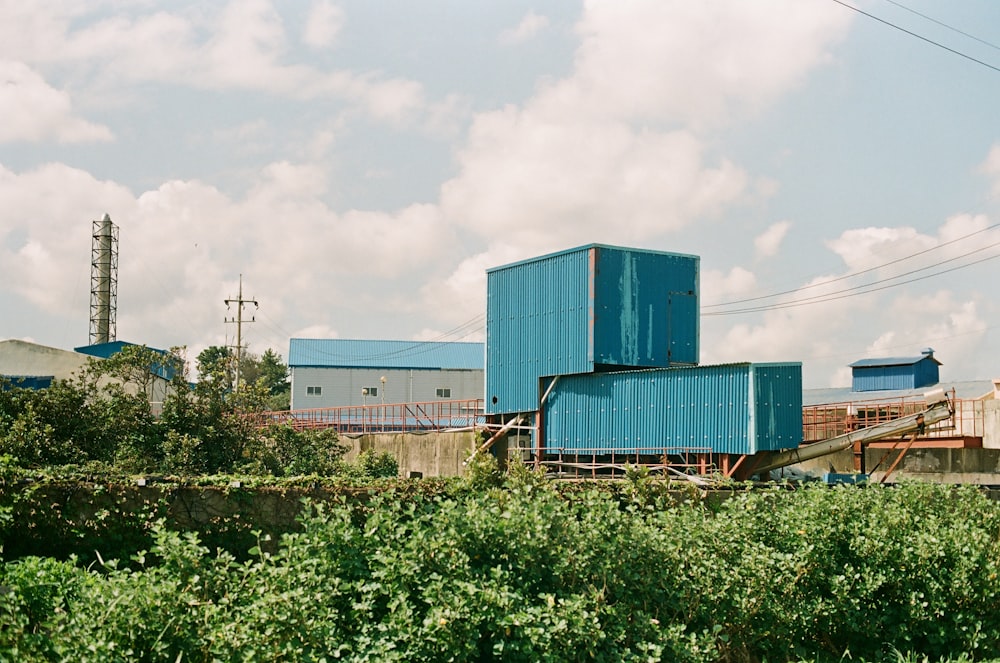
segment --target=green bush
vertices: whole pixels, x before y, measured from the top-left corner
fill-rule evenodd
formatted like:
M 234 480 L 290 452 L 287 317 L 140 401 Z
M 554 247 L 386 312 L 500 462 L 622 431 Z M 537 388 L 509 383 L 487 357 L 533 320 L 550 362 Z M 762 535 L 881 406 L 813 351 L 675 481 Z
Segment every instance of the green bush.
M 126 566 L 109 562 L 85 571 L 69 563 L 25 559 L 2 568 L 0 656 L 22 660 L 182 660 L 519 661 L 937 661 L 960 655 L 978 661 L 1000 656 L 1000 613 L 996 612 L 1000 558 L 1000 507 L 973 488 L 926 486 L 737 491 L 719 505 L 695 495 L 650 489 L 638 500 L 625 485 L 554 484 L 532 476 L 514 475 L 505 488 L 443 492 L 388 491 L 357 502 L 312 503 L 296 531 L 283 534 L 275 547 L 262 533 L 247 562 L 205 545 L 195 533 L 180 534 L 154 524 L 154 545 Z

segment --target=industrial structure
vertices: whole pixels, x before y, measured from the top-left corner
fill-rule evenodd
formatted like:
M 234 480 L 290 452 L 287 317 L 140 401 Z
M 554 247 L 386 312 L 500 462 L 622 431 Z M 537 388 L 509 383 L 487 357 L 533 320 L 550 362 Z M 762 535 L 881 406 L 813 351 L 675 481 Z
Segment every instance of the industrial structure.
M 291 410 L 317 410 L 342 407 L 424 402 L 479 400 L 483 399 L 484 349 L 483 343 L 328 339 L 306 339 L 292 338 L 290 342 L 288 363 L 291 379 Z M 305 416 L 313 418 L 320 415 L 314 414 Z
M 102 219 L 93 221 L 92 243 L 89 341 L 91 345 L 107 343 L 116 340 L 118 250 L 119 228 L 112 222 L 109 215 L 105 214 Z
M 919 356 L 907 357 L 872 358 L 859 360 L 851 364 L 852 372 L 852 389 L 856 392 L 882 391 L 896 389 L 918 389 L 938 384 L 939 378 L 939 367 L 942 363 L 936 359 L 931 348 L 925 348 Z
M 443 431 L 474 427 L 484 435 L 473 454 L 492 452 L 502 461 L 524 461 L 566 477 L 622 476 L 626 467 L 639 465 L 694 480 L 712 474 L 741 479 L 811 462 L 821 468 L 832 458 L 846 455 L 850 473 L 877 472 L 884 481 L 898 468 L 908 450 L 945 448 L 982 453 L 972 460 L 980 467 L 1000 458 L 985 440 L 1000 442 L 1000 384 L 979 400 L 967 400 L 953 388 L 923 393 L 938 383 L 939 362 L 928 348 L 918 356 L 860 360 L 854 363 L 853 404 L 803 391 L 800 362 L 699 364 L 699 257 L 689 255 L 592 244 L 488 269 L 483 413 L 475 417 L 480 401 L 459 401 L 447 406 L 439 389 L 432 398 L 397 388 L 407 371 L 429 368 L 401 358 L 426 344 L 376 341 L 310 342 L 293 339 L 289 362 L 293 376 L 293 410 L 282 419 L 300 426 L 335 425 L 348 432 L 382 432 L 417 429 Z M 300 410 L 310 398 L 316 403 L 332 389 L 340 389 L 341 408 Z M 481 345 L 478 357 L 469 357 L 465 370 L 484 365 Z M 321 380 L 340 372 L 338 387 Z M 446 362 L 429 362 L 439 370 Z

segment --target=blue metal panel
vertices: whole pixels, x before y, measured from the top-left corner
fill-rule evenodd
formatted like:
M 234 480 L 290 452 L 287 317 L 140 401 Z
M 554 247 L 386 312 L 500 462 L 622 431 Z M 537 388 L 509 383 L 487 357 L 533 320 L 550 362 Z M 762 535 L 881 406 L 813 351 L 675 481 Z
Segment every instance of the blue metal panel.
M 55 376 L 18 376 L 0 375 L 0 390 L 7 391 L 13 389 L 30 389 L 34 390 L 45 389 L 51 386 Z
M 800 363 L 763 363 L 750 365 L 753 385 L 755 451 L 796 448 L 802 440 L 802 409 L 803 395 Z
M 593 367 L 591 332 L 591 253 L 584 248 L 550 255 L 488 271 L 487 328 L 486 407 L 488 413 L 535 411 L 538 406 L 538 377 L 544 375 L 587 372 Z
M 869 358 L 851 363 L 852 371 L 852 390 L 860 392 L 911 389 L 915 389 L 935 384 L 939 381 L 939 370 L 940 362 L 934 357 L 932 349 L 926 349 L 921 356 L 911 357 Z
M 78 347 L 73 349 L 77 352 L 88 355 L 106 359 L 121 351 L 124 347 L 135 344 L 122 341 L 113 341 L 104 343 Z
M 486 406 L 488 414 L 536 411 L 538 405 L 540 376 L 666 366 L 697 363 L 699 350 L 698 257 L 593 244 L 488 270 Z
M 623 367 L 667 367 L 675 364 L 698 364 L 698 258 L 688 256 L 599 246 L 594 248 L 596 254 L 594 280 L 596 293 L 594 335 L 594 363 Z
M 888 390 L 909 389 L 917 388 L 914 373 L 914 365 L 893 365 L 891 366 L 876 366 L 864 368 L 854 368 L 852 384 L 854 391 L 863 392 Z
M 802 434 L 801 363 L 779 364 L 736 364 L 560 376 L 543 407 L 543 434 L 545 447 L 549 452 L 563 451 L 591 453 L 673 450 L 711 451 L 715 453 L 752 454 L 761 451 L 798 447 Z
M 939 362 L 931 357 L 926 357 L 915 365 L 914 388 L 918 388 L 927 386 L 937 384 L 939 380 Z
M 290 340 L 289 367 L 342 368 L 452 369 L 482 370 L 484 366 L 484 347 L 483 343 L 328 339 L 302 339 L 294 338 Z

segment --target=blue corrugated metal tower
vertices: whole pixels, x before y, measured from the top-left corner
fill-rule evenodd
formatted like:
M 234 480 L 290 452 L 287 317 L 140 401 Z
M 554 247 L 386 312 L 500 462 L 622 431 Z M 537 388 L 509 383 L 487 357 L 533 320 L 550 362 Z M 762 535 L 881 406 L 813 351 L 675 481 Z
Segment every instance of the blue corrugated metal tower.
M 908 389 L 915 389 L 936 384 L 939 380 L 939 367 L 941 363 L 933 355 L 933 350 L 927 347 L 919 357 L 899 357 L 864 359 L 850 364 L 852 371 L 852 390 L 856 392 Z
M 699 358 L 699 257 L 688 255 L 591 244 L 488 270 L 486 393 L 486 412 L 494 415 L 536 411 L 539 403 L 539 378 L 543 376 L 698 364 Z

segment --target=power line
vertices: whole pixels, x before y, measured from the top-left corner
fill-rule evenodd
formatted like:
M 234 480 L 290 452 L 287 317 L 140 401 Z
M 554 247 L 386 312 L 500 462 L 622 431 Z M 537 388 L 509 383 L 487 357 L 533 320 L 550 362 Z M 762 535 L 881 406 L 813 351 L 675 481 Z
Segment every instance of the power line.
M 885 0 L 885 1 L 902 9 L 959 34 L 985 45 L 995 49 L 1000 50 L 1000 46 L 954 27 L 948 24 L 906 6 L 894 0 Z
M 1000 227 L 999 223 L 987 227 L 949 241 L 940 243 L 927 249 L 869 268 L 819 282 L 780 292 L 732 301 L 701 306 L 702 310 L 747 303 L 792 294 L 846 280 L 909 260 L 961 241 L 990 230 Z M 955 258 L 930 265 L 922 269 L 928 269 L 953 260 Z M 908 272 L 886 280 L 900 277 L 914 272 Z
M 976 63 L 1000 73 L 1000 67 L 998 67 L 973 57 L 965 53 L 949 47 L 874 15 L 860 9 L 840 0 L 831 0 L 835 3 L 902 32 Z
M 912 283 L 955 271 L 998 258 L 1000 254 L 996 254 L 968 263 L 930 274 L 897 283 L 876 287 L 870 286 L 900 278 L 902 275 L 864 286 L 838 291 L 840 296 L 819 296 L 778 304 L 717 312 L 704 313 L 703 316 L 716 316 L 740 314 L 799 307 L 812 304 L 823 303 L 884 290 Z M 937 266 L 991 247 L 986 247 L 932 266 Z M 922 271 L 927 268 L 923 268 L 910 273 Z

